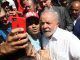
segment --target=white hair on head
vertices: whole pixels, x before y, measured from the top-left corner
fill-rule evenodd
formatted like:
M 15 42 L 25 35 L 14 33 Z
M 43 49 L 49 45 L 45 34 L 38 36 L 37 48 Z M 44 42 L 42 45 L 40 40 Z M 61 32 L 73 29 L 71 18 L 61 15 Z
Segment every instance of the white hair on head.
M 47 9 L 43 11 L 40 16 L 41 16 L 46 13 L 49 13 L 55 16 L 52 18 L 56 17 L 57 19 L 55 20 L 58 20 L 58 23 L 60 18 L 58 12 L 54 11 L 56 10 L 51 9 Z

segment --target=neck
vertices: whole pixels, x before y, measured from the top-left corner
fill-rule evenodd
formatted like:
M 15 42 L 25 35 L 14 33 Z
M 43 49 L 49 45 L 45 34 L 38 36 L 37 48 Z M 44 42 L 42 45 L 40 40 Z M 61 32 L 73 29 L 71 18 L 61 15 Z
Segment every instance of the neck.
M 38 39 L 39 38 L 39 34 L 35 34 L 37 35 L 31 35 L 34 40 Z
M 52 35 L 48 37 L 49 41 L 51 39 Z

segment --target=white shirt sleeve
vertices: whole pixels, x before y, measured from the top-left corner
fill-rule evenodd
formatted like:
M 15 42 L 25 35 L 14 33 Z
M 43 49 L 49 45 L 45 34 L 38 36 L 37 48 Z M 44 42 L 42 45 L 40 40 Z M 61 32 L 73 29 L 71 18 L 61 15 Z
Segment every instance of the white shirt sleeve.
M 80 40 L 76 37 L 73 35 L 72 34 L 72 38 L 69 42 L 70 55 L 71 55 L 74 60 L 80 60 Z

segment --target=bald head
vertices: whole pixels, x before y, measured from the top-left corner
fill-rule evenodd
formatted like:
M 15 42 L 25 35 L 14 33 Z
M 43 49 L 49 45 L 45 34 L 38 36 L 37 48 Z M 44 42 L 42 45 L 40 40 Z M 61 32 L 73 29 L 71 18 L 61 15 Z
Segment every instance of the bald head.
M 71 8 L 72 16 L 76 19 L 78 16 L 80 12 L 80 1 L 73 1 L 71 4 Z
M 72 7 L 79 7 L 80 9 L 80 1 L 73 1 L 71 4 Z

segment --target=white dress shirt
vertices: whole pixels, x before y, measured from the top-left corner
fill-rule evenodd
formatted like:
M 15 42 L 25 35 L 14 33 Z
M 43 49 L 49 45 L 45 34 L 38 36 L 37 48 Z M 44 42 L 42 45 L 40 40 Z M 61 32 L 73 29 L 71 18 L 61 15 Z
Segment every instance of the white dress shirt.
M 48 50 L 49 50 L 51 58 L 51 60 L 80 60 L 80 40 L 75 36 L 71 33 L 62 29 L 58 28 L 57 29 L 53 35 L 51 39 L 49 39 L 43 36 L 42 40 L 43 38 L 43 47 L 47 49 Z

